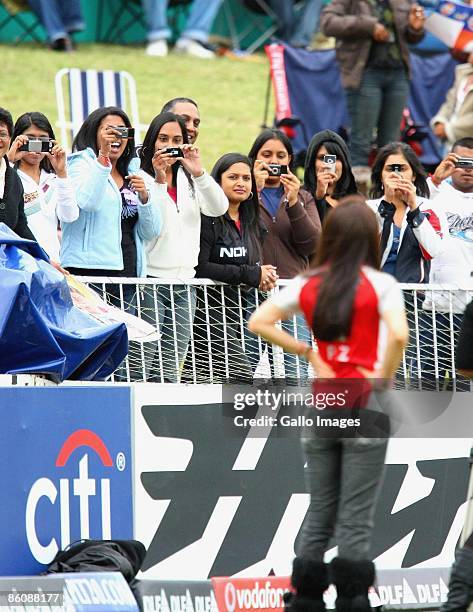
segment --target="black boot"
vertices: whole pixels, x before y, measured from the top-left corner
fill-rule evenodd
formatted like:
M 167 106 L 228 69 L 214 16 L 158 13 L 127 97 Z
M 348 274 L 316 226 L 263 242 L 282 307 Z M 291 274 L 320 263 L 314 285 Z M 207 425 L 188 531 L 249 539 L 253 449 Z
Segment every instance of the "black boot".
M 375 573 L 375 567 L 373 563 L 365 560 L 355 561 L 337 557 L 330 564 L 330 575 L 331 581 L 337 588 L 336 612 L 370 612 L 371 608 L 368 597 L 368 589 L 374 583 Z
M 473 548 L 464 547 L 457 550 L 456 555 L 456 559 L 452 567 L 449 582 L 449 589 L 447 601 L 442 606 L 440 612 L 466 612 L 471 602 L 473 602 Z
M 322 562 L 295 557 L 293 564 L 293 570 L 291 578 L 291 583 L 295 591 L 294 593 L 286 593 L 284 597 L 285 605 L 284 610 L 289 612 L 323 612 L 326 610 L 323 598 L 323 594 L 329 585 L 327 566 Z

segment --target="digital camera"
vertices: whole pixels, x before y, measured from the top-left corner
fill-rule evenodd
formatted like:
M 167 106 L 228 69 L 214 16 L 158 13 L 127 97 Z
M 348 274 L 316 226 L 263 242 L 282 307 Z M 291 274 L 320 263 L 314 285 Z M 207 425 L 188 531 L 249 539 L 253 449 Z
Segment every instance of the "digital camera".
M 469 168 L 473 168 L 473 158 L 458 158 L 458 159 L 455 164 L 456 167 L 465 169 Z
M 123 139 L 130 139 L 134 138 L 134 128 L 130 127 L 118 126 L 110 126 L 115 130 L 117 131 L 120 138 Z
M 331 171 L 329 172 L 335 173 L 337 156 L 333 154 L 327 154 L 323 156 L 323 161 L 328 167 L 327 169 Z
M 184 155 L 182 149 L 179 147 L 168 147 L 163 150 L 163 152 L 172 156 L 173 157 L 183 157 Z
M 48 138 L 29 138 L 28 142 L 20 147 L 18 150 L 24 152 L 49 153 L 52 149 L 54 145 L 52 140 Z
M 288 173 L 288 169 L 287 165 L 273 164 L 268 164 L 268 170 L 270 175 L 274 177 L 281 176 L 282 174 L 286 174 Z
M 401 174 L 402 173 L 403 165 L 401 164 L 390 164 L 386 167 L 389 172 L 393 172 L 397 174 Z

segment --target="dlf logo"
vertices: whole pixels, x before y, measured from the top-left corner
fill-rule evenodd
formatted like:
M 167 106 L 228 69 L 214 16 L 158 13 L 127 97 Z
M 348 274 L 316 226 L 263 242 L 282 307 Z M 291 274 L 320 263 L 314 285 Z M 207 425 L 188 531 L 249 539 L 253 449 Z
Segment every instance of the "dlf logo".
M 101 530 L 103 539 L 111 539 L 111 503 L 110 478 L 101 478 L 99 483 L 94 479 L 89 477 L 89 458 L 86 451 L 79 460 L 77 478 L 60 478 L 58 484 L 45 477 L 40 478 L 33 483 L 28 496 L 26 506 L 26 531 L 28 543 L 32 554 L 39 563 L 46 564 L 52 561 L 59 549 L 56 538 L 52 536 L 48 544 L 41 543 L 37 533 L 37 514 L 48 502 L 56 508 L 59 514 L 61 547 L 63 549 L 71 543 L 71 514 L 78 507 L 79 512 L 80 538 L 90 538 L 90 512 L 89 503 L 93 497 L 100 495 Z M 109 451 L 100 437 L 90 430 L 82 429 L 76 431 L 67 438 L 58 454 L 55 464 L 56 468 L 65 468 L 73 452 L 78 448 L 87 447 L 95 452 L 104 467 L 113 469 L 113 461 Z M 120 452 L 116 459 L 119 470 L 124 469 L 124 455 Z

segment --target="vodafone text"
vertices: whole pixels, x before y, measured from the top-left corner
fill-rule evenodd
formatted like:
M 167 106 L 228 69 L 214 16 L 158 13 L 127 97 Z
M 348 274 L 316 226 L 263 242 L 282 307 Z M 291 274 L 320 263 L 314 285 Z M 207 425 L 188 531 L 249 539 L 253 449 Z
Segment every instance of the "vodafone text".
M 261 609 L 265 610 L 282 608 L 283 604 L 283 595 L 286 589 L 271 586 L 271 581 L 268 580 L 263 584 L 256 580 L 254 588 L 243 588 L 236 586 L 230 582 L 226 585 L 224 594 L 225 606 L 227 610 L 254 610 Z

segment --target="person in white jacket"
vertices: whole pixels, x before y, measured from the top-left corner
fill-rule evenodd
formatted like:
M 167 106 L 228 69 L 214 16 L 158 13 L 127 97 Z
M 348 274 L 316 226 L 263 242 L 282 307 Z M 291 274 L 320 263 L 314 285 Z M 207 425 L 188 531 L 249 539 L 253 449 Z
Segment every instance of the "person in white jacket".
M 448 224 L 445 216 L 429 198 L 430 194 L 426 174 L 419 160 L 410 146 L 400 142 L 393 142 L 380 149 L 372 168 L 372 182 L 371 197 L 375 198 L 367 203 L 376 214 L 379 226 L 381 250 L 381 270 L 392 275 L 401 283 L 428 283 L 432 259 L 440 255 L 445 247 L 445 238 L 448 234 Z M 434 389 L 438 386 L 435 377 L 435 358 L 432 339 L 432 322 L 428 316 L 423 314 L 420 293 L 405 292 L 406 307 L 411 325 L 411 342 L 405 353 L 411 382 L 422 383 L 422 389 Z
M 15 164 L 24 189 L 24 206 L 28 225 L 40 245 L 47 253 L 53 261 L 58 263 L 60 258 L 60 243 L 58 231 L 58 221 L 73 222 L 79 217 L 79 209 L 71 183 L 67 175 L 65 150 L 55 140 L 54 131 L 47 117 L 39 112 L 27 112 L 20 116 L 15 123 L 13 134 L 13 141 L 8 155 L 11 163 Z M 50 141 L 51 151 L 42 153 L 19 150 L 31 140 Z
M 211 217 L 222 216 L 228 210 L 228 201 L 222 189 L 202 167 L 199 150 L 195 145 L 189 144 L 185 123 L 181 116 L 166 112 L 156 116 L 151 123 L 139 153 L 141 160 L 141 172 L 148 188 L 154 194 L 160 210 L 163 222 L 162 230 L 158 238 L 148 242 L 146 247 L 148 271 L 149 276 L 168 280 L 166 284 L 156 286 L 156 293 L 148 291 L 145 300 L 145 308 L 154 310 L 154 303 L 157 307 L 157 323 L 161 333 L 161 349 L 151 361 L 148 380 L 175 382 L 179 381 L 189 342 L 195 309 L 195 288 L 186 283 L 194 278 L 200 246 L 201 213 Z
M 448 226 L 445 215 L 432 204 L 425 171 L 411 147 L 402 142 L 393 142 L 380 149 L 372 168 L 372 186 L 370 194 L 373 199 L 367 202 L 377 216 L 380 230 L 381 252 L 381 266 L 382 270 L 393 275 L 400 283 L 428 283 L 431 260 L 442 252 L 444 248 L 443 238 L 448 234 Z

